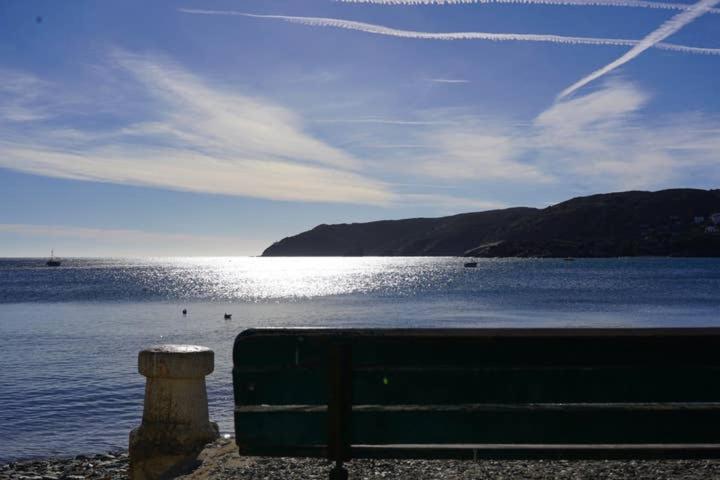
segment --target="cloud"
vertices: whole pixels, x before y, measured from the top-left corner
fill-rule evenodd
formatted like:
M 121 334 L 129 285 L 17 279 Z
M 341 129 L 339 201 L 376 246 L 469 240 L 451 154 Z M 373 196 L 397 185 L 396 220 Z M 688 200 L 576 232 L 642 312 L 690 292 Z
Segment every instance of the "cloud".
M 450 119 L 438 120 L 419 120 L 397 119 L 369 118 L 339 118 L 335 119 L 316 120 L 316 122 L 323 123 L 347 123 L 392 125 L 420 126 L 421 125 L 444 125 L 457 123 L 455 121 Z
M 105 229 L 58 225 L 14 224 L 0 223 L 0 232 L 5 233 L 31 236 L 54 237 L 62 237 L 121 242 L 131 241 L 136 242 L 149 242 L 163 241 L 182 242 L 202 240 L 207 241 L 239 241 L 234 237 L 182 234 L 149 232 L 131 229 Z
M 433 152 L 420 157 L 417 171 L 423 175 L 437 179 L 452 180 L 468 180 L 501 181 L 512 183 L 539 183 L 551 181 L 550 177 L 538 169 L 535 165 L 524 162 L 519 159 L 523 145 L 511 133 L 493 132 L 480 126 L 448 130 L 443 130 L 427 134 L 427 145 Z
M 96 148 L 79 153 L 41 150 L 35 147 L 22 147 L 0 142 L 0 166 L 35 174 L 69 179 L 148 186 L 195 192 L 245 196 L 291 201 L 339 202 L 350 203 L 385 204 L 393 197 L 381 184 L 347 172 L 272 160 L 226 158 L 185 151 L 178 148 L 154 148 L 119 145 Z
M 639 0 L 335 0 L 344 3 L 362 3 L 386 5 L 447 5 L 470 4 L 519 4 L 569 6 L 596 6 L 642 8 L 655 9 L 682 10 L 687 10 L 693 6 L 682 3 L 659 2 Z M 720 9 L 711 9 L 710 13 L 720 13 Z
M 114 256 L 123 255 L 158 255 L 162 256 L 191 255 L 198 251 L 213 252 L 214 255 L 230 255 L 237 254 L 240 248 L 248 248 L 250 242 L 251 248 L 260 249 L 265 244 L 262 240 L 249 238 L 246 234 L 241 238 L 230 236 L 204 235 L 160 232 L 153 232 L 131 229 L 93 228 L 63 225 L 21 224 L 0 223 L 0 234 L 14 235 L 26 238 L 37 238 L 49 244 L 61 248 L 64 256 L 71 255 L 73 251 L 84 256 L 97 254 L 106 255 L 110 250 Z M 15 248 L 23 248 L 20 244 Z
M 363 165 L 359 159 L 306 133 L 302 117 L 288 109 L 263 99 L 215 88 L 171 62 L 155 57 L 116 52 L 112 57 L 113 65 L 136 89 L 132 97 L 141 97 L 148 103 L 141 118 L 123 118 L 124 110 L 120 108 L 113 123 L 120 124 L 103 128 L 76 125 L 56 112 L 53 123 L 38 121 L 45 117 L 43 110 L 28 105 L 21 129 L 7 127 L 7 122 L 18 121 L 17 104 L 0 102 L 0 114 L 6 123 L 0 147 L 0 167 L 42 175 L 83 180 L 129 184 L 189 191 L 293 201 L 338 202 L 383 205 L 391 201 L 392 195 L 383 182 L 366 177 L 361 172 Z M 54 96 L 56 88 L 24 74 L 10 88 L 33 84 L 32 97 L 40 105 Z M 92 112 L 98 99 L 85 106 L 87 119 L 93 119 Z M 8 114 L 7 107 L 16 109 Z
M 465 84 L 470 82 L 468 80 L 460 79 L 435 78 L 430 78 L 432 79 L 428 79 L 428 81 L 436 83 L 455 84 Z
M 368 145 L 362 145 L 363 148 L 386 149 L 426 149 L 429 147 L 425 144 L 370 144 Z
M 48 85 L 33 76 L 17 72 L 6 70 L 0 70 L 0 118 L 8 122 L 26 122 L 46 119 L 49 115 L 45 107 L 38 99 L 40 92 Z
M 406 194 L 401 197 L 401 201 L 398 202 L 399 206 L 419 206 L 417 205 L 431 206 L 437 209 L 455 213 L 459 210 L 471 211 L 480 211 L 507 208 L 507 204 L 500 202 L 478 200 L 455 196 L 438 194 Z
M 633 85 L 625 82 L 616 81 L 606 85 L 602 90 L 568 101 L 557 102 L 536 117 L 534 124 L 547 135 L 567 141 L 589 127 L 613 125 L 620 119 L 625 119 L 627 115 L 640 109 L 646 105 L 649 100 L 649 95 L 643 92 Z
M 699 179 L 693 176 L 698 169 L 714 173 L 720 153 L 720 119 L 698 114 L 669 114 L 651 119 L 642 118 L 642 111 L 652 97 L 633 84 L 616 80 L 605 85 L 599 90 L 581 97 L 558 101 L 536 118 L 532 135 L 527 141 L 537 162 L 560 178 L 572 179 L 576 183 L 593 184 L 598 189 L 656 188 L 680 184 L 697 183 Z M 720 174 L 709 173 L 701 180 L 709 185 L 720 180 Z
M 267 156 L 343 168 L 359 167 L 358 161 L 345 153 L 303 133 L 300 117 L 291 111 L 267 101 L 237 94 L 222 93 L 202 83 L 198 78 L 171 64 L 130 54 L 120 54 L 115 56 L 117 63 L 142 82 L 150 94 L 177 109 L 169 115 L 170 122 L 162 124 L 142 124 L 137 127 L 168 127 L 166 133 L 174 133 L 185 139 L 194 141 L 205 147 L 220 143 L 224 148 L 248 157 Z
M 619 79 L 612 79 L 595 92 L 572 98 L 558 100 L 541 112 L 527 125 L 496 119 L 462 117 L 463 121 L 453 126 L 417 127 L 408 131 L 399 130 L 395 135 L 399 145 L 413 145 L 416 149 L 388 149 L 388 155 L 394 153 L 392 165 L 407 178 L 418 178 L 421 183 L 429 179 L 447 185 L 461 185 L 470 181 L 480 189 L 501 185 L 510 188 L 526 185 L 536 188 L 552 188 L 570 185 L 577 191 L 591 192 L 630 189 L 655 189 L 682 185 L 710 187 L 720 182 L 720 170 L 716 167 L 720 156 L 720 118 L 691 112 L 648 116 L 646 110 L 653 96 L 635 84 Z M 436 118 L 440 123 L 448 112 L 440 112 Z M 459 112 L 452 112 L 452 118 L 457 120 Z
M 561 98 L 566 97 L 589 83 L 601 77 L 632 60 L 648 49 L 654 46 L 666 38 L 675 33 L 685 26 L 706 13 L 713 7 L 718 4 L 720 0 L 701 0 L 685 11 L 674 16 L 641 40 L 627 52 L 619 58 L 579 80 L 561 92 L 559 96 Z
M 447 41 L 468 40 L 537 42 L 572 45 L 619 46 L 635 46 L 639 44 L 640 40 L 610 38 L 567 36 L 547 34 L 500 33 L 478 32 L 454 32 L 440 33 L 403 30 L 372 24 L 341 19 L 314 17 L 307 17 L 276 15 L 263 15 L 232 11 L 204 10 L 183 8 L 178 10 L 184 13 L 202 15 L 240 16 L 254 18 L 276 20 L 310 26 L 336 28 L 352 30 L 373 34 L 404 38 Z M 693 47 L 659 42 L 650 46 L 655 48 L 685 53 L 715 55 L 720 55 L 720 49 L 715 48 Z
M 711 181 L 709 176 L 699 179 L 690 173 L 715 166 L 719 153 L 717 135 L 719 123 L 717 118 L 696 114 L 672 114 L 650 117 L 643 112 L 651 96 L 634 85 L 620 80 L 606 82 L 598 92 L 569 100 L 565 96 L 586 83 L 600 77 L 651 47 L 685 53 L 719 55 L 720 49 L 680 45 L 662 42 L 666 38 L 703 13 L 716 12 L 712 7 L 720 0 L 704 0 L 695 5 L 634 1 L 548 0 L 549 4 L 628 6 L 683 10 L 642 40 L 515 33 L 461 32 L 438 33 L 396 29 L 380 25 L 334 18 L 264 15 L 232 11 L 181 9 L 185 13 L 203 15 L 229 15 L 280 21 L 315 27 L 337 28 L 402 38 L 448 41 L 459 40 L 522 41 L 583 45 L 605 45 L 631 47 L 629 53 L 574 85 L 529 124 L 522 125 L 499 122 L 462 122 L 454 115 L 423 118 L 421 122 L 374 119 L 347 120 L 357 123 L 384 123 L 409 128 L 389 130 L 393 135 L 392 141 L 371 141 L 365 148 L 384 147 L 384 159 L 373 159 L 369 163 L 400 173 L 447 182 L 525 183 L 529 185 L 569 183 L 581 190 L 661 187 L 679 183 L 697 184 Z M 521 0 L 498 0 L 509 3 Z

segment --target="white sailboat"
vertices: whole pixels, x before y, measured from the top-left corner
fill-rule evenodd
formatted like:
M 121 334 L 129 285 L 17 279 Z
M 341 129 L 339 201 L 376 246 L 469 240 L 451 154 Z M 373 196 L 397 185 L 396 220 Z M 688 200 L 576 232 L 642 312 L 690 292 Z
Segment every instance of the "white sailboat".
M 61 260 L 55 257 L 54 256 L 54 250 L 51 250 L 51 254 L 50 258 L 46 263 L 47 266 L 56 267 L 61 265 Z

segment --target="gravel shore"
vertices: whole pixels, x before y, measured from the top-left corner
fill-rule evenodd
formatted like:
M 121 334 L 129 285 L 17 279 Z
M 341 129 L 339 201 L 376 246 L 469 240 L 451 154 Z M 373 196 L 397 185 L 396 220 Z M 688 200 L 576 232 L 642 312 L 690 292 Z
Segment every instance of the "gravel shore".
M 127 478 L 128 456 L 127 452 L 117 451 L 103 454 L 83 455 L 67 458 L 57 458 L 12 462 L 8 464 L 0 465 L 0 480 L 71 480 L 94 479 L 118 480 Z
M 720 479 L 720 460 L 684 461 L 481 461 L 362 460 L 354 460 L 347 464 L 351 480 L 439 480 L 566 479 L 570 480 L 623 479 L 663 480 Z M 232 440 L 221 439 L 206 448 L 201 455 L 202 465 L 194 472 L 181 478 L 185 480 L 276 480 L 325 480 L 330 466 L 326 461 L 319 459 L 267 458 L 263 457 L 240 457 Z M 126 452 L 111 452 L 106 454 L 16 462 L 0 466 L 0 480 L 78 480 L 85 479 L 126 480 L 128 460 Z

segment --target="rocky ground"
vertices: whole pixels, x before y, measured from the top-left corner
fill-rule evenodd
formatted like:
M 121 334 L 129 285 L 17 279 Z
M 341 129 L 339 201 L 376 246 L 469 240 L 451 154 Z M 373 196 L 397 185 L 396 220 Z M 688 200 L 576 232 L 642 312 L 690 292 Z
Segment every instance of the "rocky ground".
M 663 480 L 720 479 L 720 461 L 490 461 L 355 460 L 347 464 L 351 480 L 471 480 L 560 479 L 564 480 L 631 479 Z M 222 439 L 211 445 L 201 454 L 202 465 L 195 471 L 181 478 L 185 480 L 299 480 L 326 479 L 330 466 L 326 461 L 315 459 L 240 457 L 232 440 Z M 59 459 L 16 462 L 0 466 L 0 480 L 35 480 L 126 479 L 128 459 L 124 451 L 105 454 Z
M 127 479 L 128 452 L 110 452 L 105 454 L 87 455 L 80 455 L 69 458 L 48 459 L 13 462 L 8 464 L 0 465 L 0 480 L 76 480 L 91 479 L 106 480 Z

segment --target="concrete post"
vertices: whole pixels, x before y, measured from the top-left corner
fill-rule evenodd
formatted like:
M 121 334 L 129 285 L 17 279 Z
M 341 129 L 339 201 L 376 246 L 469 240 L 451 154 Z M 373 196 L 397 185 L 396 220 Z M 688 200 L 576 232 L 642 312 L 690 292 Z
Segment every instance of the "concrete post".
M 171 478 L 190 470 L 198 464 L 197 456 L 205 445 L 218 437 L 218 426 L 209 420 L 205 377 L 214 370 L 214 352 L 206 347 L 187 345 L 164 345 L 143 350 L 139 353 L 138 366 L 139 372 L 147 378 L 146 384 L 143 416 L 141 426 L 130 433 L 129 450 L 130 461 L 129 476 L 131 480 L 150 480 Z

